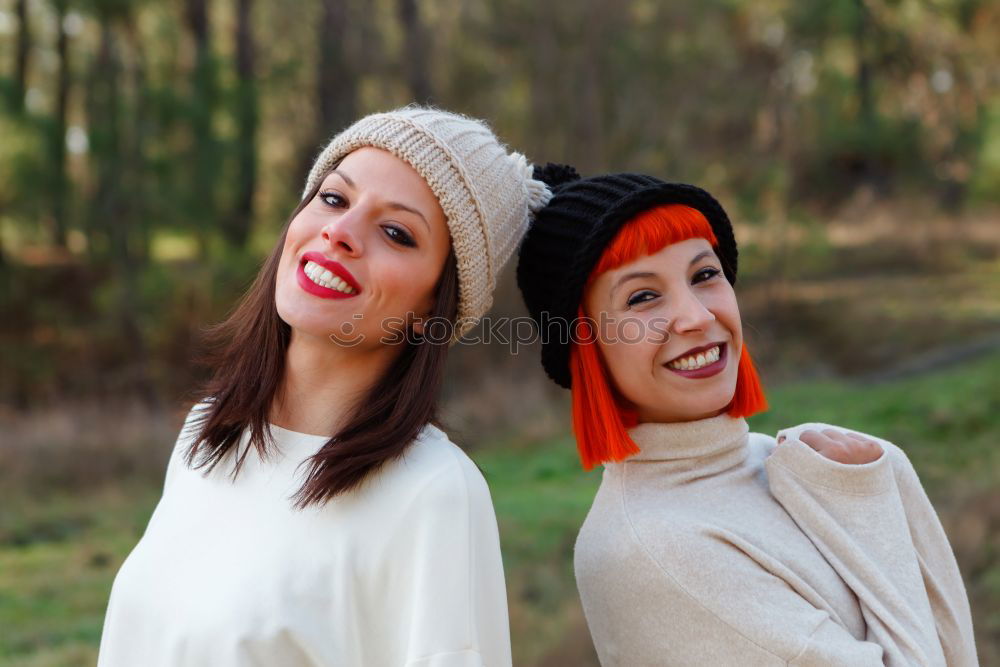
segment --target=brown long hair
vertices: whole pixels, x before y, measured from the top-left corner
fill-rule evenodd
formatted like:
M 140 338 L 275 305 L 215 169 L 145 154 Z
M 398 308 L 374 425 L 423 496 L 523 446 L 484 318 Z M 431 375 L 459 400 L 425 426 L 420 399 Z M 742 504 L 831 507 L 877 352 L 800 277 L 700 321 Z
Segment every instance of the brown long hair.
M 242 452 L 238 452 L 232 475 L 234 480 L 252 446 L 264 460 L 270 456 L 267 441 L 274 443 L 268 427 L 269 411 L 284 374 L 286 351 L 291 338 L 291 327 L 278 316 L 275 301 L 276 274 L 290 223 L 315 196 L 324 178 L 319 178 L 317 184 L 292 212 L 277 242 L 249 289 L 225 320 L 205 330 L 204 337 L 209 350 L 199 361 L 211 369 L 211 379 L 189 396 L 190 402 L 208 401 L 208 407 L 200 411 L 194 426 L 198 433 L 184 455 L 189 466 L 211 470 L 239 445 L 243 431 L 249 426 L 251 437 Z M 293 498 L 298 509 L 320 504 L 355 489 L 387 462 L 400 457 L 427 423 L 437 423 L 437 402 L 443 380 L 448 345 L 407 336 L 399 345 L 403 348 L 376 383 L 350 409 L 346 424 L 309 459 L 310 469 L 306 480 Z M 458 279 L 456 258 L 451 250 L 436 289 L 430 321 L 456 322 L 458 303 Z

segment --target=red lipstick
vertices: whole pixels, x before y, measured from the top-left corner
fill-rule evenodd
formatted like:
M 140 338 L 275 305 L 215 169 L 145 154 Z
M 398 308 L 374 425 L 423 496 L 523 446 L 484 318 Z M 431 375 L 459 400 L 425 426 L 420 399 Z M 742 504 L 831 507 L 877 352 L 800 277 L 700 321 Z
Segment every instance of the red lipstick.
M 304 254 L 300 259 L 296 272 L 298 284 L 306 291 L 321 298 L 342 299 L 357 296 L 361 291 L 360 285 L 350 272 L 338 262 L 328 259 L 320 253 L 311 251 Z M 320 285 L 309 278 L 304 269 L 309 260 L 328 270 L 352 288 L 355 292 L 350 294 Z

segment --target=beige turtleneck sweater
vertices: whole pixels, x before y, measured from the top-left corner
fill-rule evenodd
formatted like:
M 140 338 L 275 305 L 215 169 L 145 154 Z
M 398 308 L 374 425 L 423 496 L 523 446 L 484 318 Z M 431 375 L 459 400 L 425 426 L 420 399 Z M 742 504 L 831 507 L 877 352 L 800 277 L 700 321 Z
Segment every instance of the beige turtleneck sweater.
M 942 526 L 909 460 L 898 446 L 870 435 L 885 449 L 879 460 L 852 466 L 827 459 L 797 438 L 804 429 L 840 428 L 812 422 L 778 432 L 788 438 L 778 446 L 774 437 L 749 431 L 746 419 L 724 415 L 690 422 L 640 425 L 629 431 L 642 452 L 624 462 L 606 465 L 597 495 L 577 539 L 574 567 L 585 614 L 602 665 L 636 667 L 652 665 L 936 666 L 963 667 L 978 665 L 969 606 L 962 578 Z

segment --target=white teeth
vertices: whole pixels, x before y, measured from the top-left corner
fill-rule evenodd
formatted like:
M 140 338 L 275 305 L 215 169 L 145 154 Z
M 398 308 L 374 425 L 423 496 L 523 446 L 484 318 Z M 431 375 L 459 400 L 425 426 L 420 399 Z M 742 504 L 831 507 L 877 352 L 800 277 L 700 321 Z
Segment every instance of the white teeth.
M 721 358 L 721 348 L 715 345 L 712 349 L 679 359 L 669 363 L 668 367 L 681 370 L 691 370 L 698 369 L 716 362 Z
M 315 284 L 349 294 L 353 294 L 357 291 L 340 278 L 327 269 L 312 261 L 307 261 L 303 271 Z

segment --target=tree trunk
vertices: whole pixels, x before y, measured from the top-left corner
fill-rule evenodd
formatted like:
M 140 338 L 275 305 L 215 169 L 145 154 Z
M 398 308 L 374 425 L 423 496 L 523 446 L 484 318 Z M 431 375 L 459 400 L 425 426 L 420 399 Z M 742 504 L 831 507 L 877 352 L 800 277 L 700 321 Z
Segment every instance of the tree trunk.
M 348 46 L 350 38 L 349 31 L 351 24 L 347 0 L 322 0 L 321 7 L 322 13 L 318 38 L 319 46 L 317 88 L 319 103 L 318 134 L 324 138 L 355 120 L 357 78 L 354 68 L 354 60 Z
M 52 241 L 55 246 L 65 249 L 68 225 L 67 217 L 69 194 L 69 182 L 66 175 L 66 149 L 67 111 L 71 72 L 69 60 L 68 37 L 63 25 L 66 11 L 66 0 L 58 0 L 55 4 L 58 34 L 57 41 L 58 72 L 57 79 L 56 107 L 51 140 L 53 181 L 55 185 L 52 195 L 53 235 Z
M 157 217 L 148 207 L 149 178 L 144 177 L 147 173 L 147 144 L 156 131 L 152 124 L 149 93 L 146 76 L 145 42 L 139 30 L 135 16 L 129 15 L 122 20 L 131 55 L 131 70 L 129 74 L 129 86 L 134 96 L 128 136 L 123 145 L 125 175 L 128 181 L 129 205 L 133 222 L 133 232 L 130 244 L 132 258 L 137 265 L 143 266 L 149 263 L 153 221 Z
M 14 80 L 13 101 L 15 110 L 23 110 L 27 91 L 27 83 L 32 36 L 28 19 L 28 0 L 16 0 L 15 11 L 18 20 L 19 28 L 17 41 Z
M 214 185 L 218 177 L 216 142 L 212 126 L 212 118 L 216 100 L 216 90 L 210 40 L 210 27 L 206 0 L 186 0 L 185 19 L 195 44 L 196 61 L 193 73 L 190 103 L 190 119 L 194 143 L 191 149 L 192 164 L 188 206 L 187 211 L 199 244 L 199 249 L 202 259 L 208 258 L 209 231 L 217 222 Z
M 114 314 L 124 346 L 122 386 L 111 386 L 112 390 L 133 392 L 148 405 L 156 405 L 156 395 L 148 372 L 147 349 L 137 315 L 140 297 L 137 293 L 138 269 L 130 239 L 135 230 L 135 204 L 126 194 L 132 187 L 130 170 L 126 161 L 131 153 L 124 140 L 122 112 L 123 108 L 121 79 L 123 67 L 120 44 L 109 17 L 103 17 L 99 50 L 91 84 L 88 88 L 88 108 L 96 143 L 90 157 L 95 161 L 97 184 L 91 210 L 94 225 L 107 233 L 107 250 L 115 286 Z
M 871 66 L 869 55 L 870 25 L 871 17 L 864 0 L 855 0 L 857 16 L 856 17 L 854 38 L 857 63 L 856 80 L 856 88 L 858 100 L 858 118 L 864 137 L 869 141 L 875 131 L 875 114 Z M 862 184 L 873 181 L 875 176 L 872 156 L 866 147 L 861 149 L 858 168 L 858 177 Z
M 403 54 L 404 66 L 413 101 L 423 104 L 430 103 L 432 96 L 432 92 L 428 68 L 427 45 L 426 33 L 420 19 L 418 6 L 416 0 L 399 0 L 398 9 L 405 40 L 405 50 Z
M 353 50 L 349 46 L 351 42 L 351 32 L 363 29 L 351 23 L 348 8 L 348 0 L 321 0 L 321 15 L 318 23 L 317 42 L 318 53 L 316 86 L 317 98 L 317 115 L 313 138 L 303 150 L 300 170 L 302 175 L 300 181 L 304 181 L 318 151 L 335 132 L 344 128 L 355 119 L 357 112 L 357 94 L 358 78 Z
M 252 0 L 236 0 L 236 68 L 238 85 L 235 114 L 237 118 L 238 132 L 236 151 L 238 164 L 237 173 L 237 192 L 235 202 L 224 229 L 227 240 L 231 245 L 241 248 L 245 246 L 253 222 L 256 181 L 257 157 L 256 132 L 258 124 L 258 105 L 254 79 L 255 59 L 255 46 L 253 38 L 251 17 L 253 4 Z
M 88 157 L 94 174 L 94 189 L 88 205 L 88 237 L 92 242 L 88 244 L 93 254 L 92 259 L 95 263 L 114 262 L 116 250 L 115 235 L 126 222 L 118 219 L 120 214 L 121 144 L 119 113 L 119 73 L 120 61 L 117 44 L 109 18 L 102 15 L 98 51 L 91 71 L 86 91 L 87 113 L 91 139 L 91 149 Z
M 578 122 L 577 162 L 584 172 L 599 171 L 605 163 L 604 148 L 607 124 L 606 119 L 604 97 L 607 93 L 604 83 L 602 55 L 598 46 L 593 46 L 582 50 L 580 62 L 576 74 L 581 77 Z M 589 14 L 591 18 L 586 23 L 583 33 L 584 42 L 591 45 L 602 45 L 607 41 L 607 16 L 601 16 L 607 9 L 601 5 L 591 1 Z

